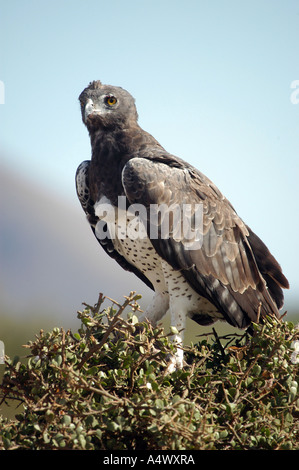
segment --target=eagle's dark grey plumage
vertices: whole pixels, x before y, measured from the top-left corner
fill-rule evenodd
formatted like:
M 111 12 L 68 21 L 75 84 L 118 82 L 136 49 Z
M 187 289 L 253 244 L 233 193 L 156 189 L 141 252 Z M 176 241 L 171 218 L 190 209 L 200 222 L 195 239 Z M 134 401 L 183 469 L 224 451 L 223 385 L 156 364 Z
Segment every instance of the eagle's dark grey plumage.
M 264 244 L 239 217 L 230 203 L 210 180 L 195 168 L 181 159 L 168 153 L 151 135 L 140 128 L 137 122 L 138 117 L 134 100 L 130 94 L 122 88 L 104 85 L 99 81 L 93 81 L 80 95 L 82 118 L 89 131 L 92 149 L 92 161 L 84 161 L 77 170 L 76 179 L 77 194 L 93 231 L 106 252 L 111 256 L 125 269 L 133 272 L 155 291 L 154 299 L 142 316 L 155 324 L 169 309 L 171 313 L 171 322 L 179 331 L 184 328 L 186 315 L 200 324 L 206 325 L 220 319 L 240 328 L 247 328 L 252 321 L 269 313 L 279 316 L 279 311 L 283 305 L 283 288 L 289 288 L 288 281 L 282 273 L 280 266 Z M 195 205 L 203 205 L 202 245 L 193 249 L 186 248 L 186 239 L 175 237 L 176 227 L 170 220 L 170 237 L 161 237 L 162 219 L 155 219 L 157 237 L 151 237 L 152 222 L 150 208 L 161 204 L 182 206 L 188 204 L 194 209 Z M 119 209 L 119 195 L 125 202 L 124 210 L 135 203 L 145 208 L 146 216 L 140 219 L 140 225 L 127 232 L 125 237 L 120 235 L 121 219 L 128 223 L 127 212 Z M 179 347 L 170 369 L 181 367 L 183 358 L 182 352 Z M 143 222 L 147 236 L 141 237 L 134 236 Z M 173 336 L 175 343 L 179 345 L 182 341 L 182 334 Z M 191 209 L 190 221 L 195 219 Z

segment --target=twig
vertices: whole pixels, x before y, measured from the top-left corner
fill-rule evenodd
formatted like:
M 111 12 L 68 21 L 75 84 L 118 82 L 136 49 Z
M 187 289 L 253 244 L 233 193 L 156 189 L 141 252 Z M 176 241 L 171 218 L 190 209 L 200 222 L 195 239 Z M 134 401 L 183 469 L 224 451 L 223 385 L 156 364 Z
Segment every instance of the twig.
M 220 349 L 222 357 L 225 358 L 225 352 L 223 347 L 221 343 L 217 333 L 215 329 L 213 328 L 212 328 L 216 341 Z
M 134 297 L 135 291 L 131 292 L 129 297 L 126 297 L 126 301 L 121 305 L 117 302 L 111 299 L 113 302 L 119 306 L 119 310 L 118 311 L 115 315 L 111 323 L 103 337 L 100 343 L 95 346 L 92 348 L 90 350 L 83 358 L 78 366 L 79 371 L 80 370 L 87 360 L 95 353 L 100 350 L 105 343 L 110 334 L 119 320 L 119 317 L 123 312 L 128 305 L 134 300 Z
M 259 324 L 260 316 L 261 312 L 262 302 L 260 302 L 258 307 L 257 316 L 256 323 Z

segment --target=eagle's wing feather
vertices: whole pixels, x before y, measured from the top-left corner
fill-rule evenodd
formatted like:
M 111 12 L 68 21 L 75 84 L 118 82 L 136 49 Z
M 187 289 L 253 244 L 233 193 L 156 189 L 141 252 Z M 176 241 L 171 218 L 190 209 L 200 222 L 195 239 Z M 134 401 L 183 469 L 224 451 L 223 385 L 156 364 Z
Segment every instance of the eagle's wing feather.
M 146 206 L 148 215 L 147 228 L 152 243 L 158 254 L 174 268 L 180 270 L 194 289 L 213 303 L 224 316 L 228 322 L 236 326 L 243 327 L 256 320 L 258 312 L 263 315 L 271 312 L 279 316 L 276 300 L 280 298 L 279 293 L 282 273 L 278 264 L 270 254 L 276 264 L 268 257 L 268 264 L 262 261 L 258 253 L 256 260 L 253 252 L 256 242 L 255 235 L 243 222 L 230 204 L 211 181 L 190 165 L 165 164 L 152 158 L 134 158 L 128 161 L 123 170 L 122 181 L 126 195 L 130 203 L 138 203 Z M 170 224 L 170 237 L 166 238 L 161 236 L 161 218 L 157 223 L 159 236 L 154 238 L 150 236 L 154 227 L 150 207 L 155 204 L 178 205 L 189 204 L 192 208 L 196 204 L 202 204 L 203 220 L 202 247 L 194 249 L 186 248 L 189 242 L 182 237 L 179 241 L 175 237 L 176 227 Z M 272 282 L 268 290 L 266 282 L 270 277 Z M 173 157 L 174 162 L 180 161 Z
M 95 236 L 107 254 L 112 258 L 125 270 L 133 273 L 150 288 L 153 289 L 152 283 L 138 270 L 122 256 L 118 252 L 114 247 L 112 240 L 108 238 L 100 239 L 97 237 L 96 226 L 99 222 L 106 226 L 106 221 L 99 221 L 98 217 L 95 215 L 94 204 L 95 204 L 90 195 L 89 184 L 89 173 L 90 161 L 87 160 L 82 162 L 79 166 L 76 173 L 76 189 L 78 198 L 85 213 L 88 221 Z M 107 233 L 107 227 L 103 227 L 102 231 Z

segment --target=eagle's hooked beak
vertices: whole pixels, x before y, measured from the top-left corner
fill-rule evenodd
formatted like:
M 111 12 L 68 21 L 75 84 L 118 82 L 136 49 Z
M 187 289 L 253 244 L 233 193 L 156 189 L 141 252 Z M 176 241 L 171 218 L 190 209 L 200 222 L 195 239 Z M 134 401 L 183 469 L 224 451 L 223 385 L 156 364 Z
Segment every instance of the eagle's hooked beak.
M 93 114 L 93 115 L 100 114 L 100 109 L 96 108 L 94 104 L 92 99 L 88 99 L 85 106 L 84 115 L 84 119 L 86 123 L 88 117 Z

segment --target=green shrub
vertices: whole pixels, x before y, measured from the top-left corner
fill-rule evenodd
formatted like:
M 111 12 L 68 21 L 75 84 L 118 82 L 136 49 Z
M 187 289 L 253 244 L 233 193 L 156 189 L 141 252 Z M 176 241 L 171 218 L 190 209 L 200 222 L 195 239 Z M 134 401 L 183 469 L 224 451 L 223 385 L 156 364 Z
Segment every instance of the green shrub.
M 0 401 L 15 400 L 22 404 L 22 411 L 12 420 L 0 418 L 0 449 L 32 449 L 175 450 L 214 449 L 218 450 L 268 449 L 298 449 L 298 431 L 299 401 L 297 393 L 298 373 L 297 358 L 293 348 L 299 332 L 292 323 L 268 317 L 263 325 L 255 324 L 253 337 L 235 334 L 218 337 L 216 333 L 206 336 L 197 344 L 185 348 L 186 367 L 169 375 L 164 374 L 167 360 L 174 347 L 162 328 L 154 328 L 147 323 L 139 324 L 136 314 L 138 296 L 131 293 L 122 306 L 116 305 L 101 311 L 102 297 L 95 307 L 87 306 L 78 316 L 82 327 L 75 333 L 58 328 L 46 333 L 41 331 L 34 341 L 28 344 L 29 355 L 25 364 L 7 359 L 3 382 L 0 388 Z M 121 315 L 127 306 L 131 306 L 131 313 L 124 320 Z

